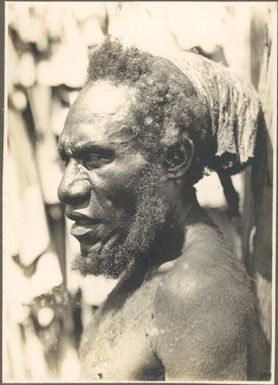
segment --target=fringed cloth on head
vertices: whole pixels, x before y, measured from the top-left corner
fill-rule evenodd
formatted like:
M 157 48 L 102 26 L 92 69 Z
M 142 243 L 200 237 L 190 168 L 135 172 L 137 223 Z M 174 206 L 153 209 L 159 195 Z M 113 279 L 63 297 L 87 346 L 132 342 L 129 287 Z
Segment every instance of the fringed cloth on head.
M 245 168 L 254 156 L 260 103 L 258 96 L 252 86 L 246 84 L 235 75 L 223 66 L 194 53 L 186 52 L 182 52 L 175 56 L 167 57 L 191 80 L 198 95 L 198 100 L 207 105 L 210 113 L 211 127 L 208 127 L 208 136 L 212 135 L 215 148 L 214 161 L 208 166 L 217 171 L 224 171 L 230 174 L 239 172 Z

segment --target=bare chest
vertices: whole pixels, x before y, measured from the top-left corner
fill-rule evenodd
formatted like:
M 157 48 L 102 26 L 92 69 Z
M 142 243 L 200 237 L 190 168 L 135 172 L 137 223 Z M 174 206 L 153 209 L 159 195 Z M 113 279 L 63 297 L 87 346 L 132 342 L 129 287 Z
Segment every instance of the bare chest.
M 114 290 L 103 307 L 96 316 L 95 322 L 86 330 L 83 336 L 81 350 L 81 377 L 88 380 L 156 380 L 163 379 L 163 369 L 158 361 L 152 351 L 152 336 L 156 330 L 153 319 L 153 302 L 158 282 L 159 280 L 155 279 L 149 282 L 146 282 L 136 290 L 130 292 L 129 295 L 124 295 L 123 290 Z

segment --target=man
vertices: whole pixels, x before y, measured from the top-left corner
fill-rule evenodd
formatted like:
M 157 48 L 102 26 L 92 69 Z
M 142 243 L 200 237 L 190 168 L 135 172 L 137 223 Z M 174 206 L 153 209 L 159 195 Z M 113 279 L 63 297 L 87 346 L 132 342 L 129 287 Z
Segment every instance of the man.
M 73 266 L 84 275 L 91 274 L 119 278 L 119 282 L 97 314 L 94 323 L 84 332 L 80 352 L 82 378 L 89 380 L 241 380 L 249 378 L 260 379 L 261 373 L 255 308 L 248 278 L 241 264 L 228 247 L 221 233 L 198 205 L 193 185 L 201 178 L 205 168 L 234 172 L 243 168 L 253 156 L 257 115 L 259 110 L 257 98 L 249 88 L 244 89 L 228 72 L 209 61 L 191 53 L 183 55 L 181 59 L 156 57 L 133 48 L 123 48 L 120 43 L 107 41 L 91 55 L 87 82 L 70 111 L 59 141 L 59 151 L 65 163 L 65 172 L 59 188 L 59 198 L 66 206 L 66 215 L 75 222 L 70 231 L 80 242 L 81 254 Z

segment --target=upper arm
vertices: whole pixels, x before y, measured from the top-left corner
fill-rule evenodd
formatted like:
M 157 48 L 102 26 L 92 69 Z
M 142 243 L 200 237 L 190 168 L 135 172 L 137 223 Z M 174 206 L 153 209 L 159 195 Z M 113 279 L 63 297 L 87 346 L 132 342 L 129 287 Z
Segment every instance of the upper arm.
M 197 283 L 196 278 L 182 279 L 178 276 L 157 290 L 155 302 L 155 321 L 159 332 L 155 344 L 156 354 L 162 362 L 165 369 L 166 379 L 184 380 L 188 379 L 221 380 L 227 379 L 242 380 L 246 379 L 247 365 L 245 312 L 244 307 L 245 300 L 239 298 L 245 295 L 240 289 L 226 285 L 220 290 L 211 283 L 201 279 Z

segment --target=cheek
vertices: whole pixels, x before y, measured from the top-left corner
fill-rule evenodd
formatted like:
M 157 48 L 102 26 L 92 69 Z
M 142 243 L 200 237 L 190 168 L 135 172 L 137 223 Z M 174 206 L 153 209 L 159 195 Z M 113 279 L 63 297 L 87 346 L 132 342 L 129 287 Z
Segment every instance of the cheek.
M 130 186 L 131 182 L 131 175 L 128 179 L 125 175 L 119 175 L 115 178 L 114 176 L 107 179 L 107 183 L 104 190 L 103 189 L 103 194 L 109 202 L 110 208 L 116 211 L 119 215 L 122 214 L 128 218 L 134 215 L 136 210 L 136 200 L 133 188 Z
M 116 210 L 121 210 L 129 215 L 133 215 L 135 211 L 136 199 L 136 189 L 138 186 L 140 178 L 140 173 L 147 162 L 138 162 L 138 158 L 134 157 L 131 159 L 126 158 L 124 161 L 113 162 L 113 164 L 105 166 L 100 170 L 95 170 L 91 177 L 93 189 L 98 197 L 108 205 Z
M 95 173 L 95 175 L 91 176 L 92 190 L 91 207 L 92 211 L 97 205 L 105 217 L 112 223 L 116 221 L 128 222 L 135 213 L 136 209 L 136 201 L 134 191 L 131 185 L 132 185 L 131 180 L 137 181 L 136 176 L 132 173 L 129 174 L 117 172 L 111 172 L 107 170 L 105 173 Z

